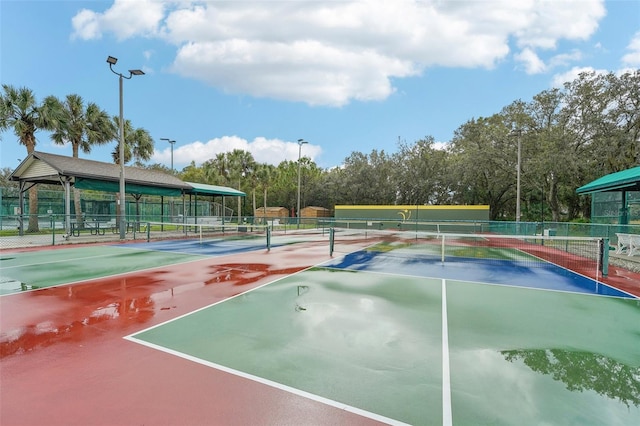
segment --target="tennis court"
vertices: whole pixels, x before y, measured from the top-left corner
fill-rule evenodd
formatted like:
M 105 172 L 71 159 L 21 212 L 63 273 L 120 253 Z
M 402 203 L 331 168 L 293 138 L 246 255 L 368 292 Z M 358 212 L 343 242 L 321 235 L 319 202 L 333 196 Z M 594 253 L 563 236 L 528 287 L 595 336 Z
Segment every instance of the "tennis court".
M 275 233 L 267 244 L 259 238 L 231 238 L 143 242 L 40 250 L 4 251 L 1 256 L 1 424 L 415 424 L 640 424 L 640 276 L 613 267 L 603 277 L 594 240 L 574 241 L 570 251 L 568 239 L 513 241 L 508 238 L 457 238 L 429 235 L 336 233 L 330 232 Z

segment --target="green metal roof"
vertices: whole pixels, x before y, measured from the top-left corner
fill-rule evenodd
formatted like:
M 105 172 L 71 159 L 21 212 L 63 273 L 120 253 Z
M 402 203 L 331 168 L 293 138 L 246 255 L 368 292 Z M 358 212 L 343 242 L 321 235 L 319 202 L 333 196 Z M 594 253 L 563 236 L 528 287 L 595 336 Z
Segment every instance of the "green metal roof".
M 173 188 L 158 186 L 143 185 L 125 181 L 125 192 L 132 194 L 140 194 L 178 197 L 182 195 L 182 190 L 177 188 Z M 74 186 L 79 189 L 86 189 L 107 192 L 120 192 L 119 182 L 103 180 L 82 178 L 76 178 Z
M 189 182 L 184 182 L 193 188 L 191 190 L 187 190 L 186 193 L 202 195 L 209 195 L 216 196 L 214 195 L 229 196 L 247 196 L 244 192 L 228 187 Z
M 640 166 L 636 167 L 607 175 L 606 175 L 578 188 L 576 191 L 579 194 L 587 194 L 596 192 L 617 191 L 636 191 L 640 190 Z

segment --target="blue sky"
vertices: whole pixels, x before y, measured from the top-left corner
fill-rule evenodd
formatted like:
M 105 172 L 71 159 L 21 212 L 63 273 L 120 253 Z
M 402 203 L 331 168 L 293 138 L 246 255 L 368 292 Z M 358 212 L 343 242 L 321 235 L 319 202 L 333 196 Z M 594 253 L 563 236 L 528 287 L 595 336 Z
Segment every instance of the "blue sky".
M 492 115 L 515 100 L 530 101 L 535 94 L 573 79 L 581 71 L 619 72 L 640 67 L 640 0 L 483 1 L 479 0 L 251 1 L 126 0 L 106 1 L 53 1 L 1 0 L 0 5 L 0 79 L 3 84 L 31 88 L 39 101 L 49 95 L 77 94 L 116 116 L 119 112 L 118 77 L 111 72 L 105 58 L 110 55 L 119 59 L 114 70 L 127 74 L 129 69 L 141 69 L 147 74 L 124 81 L 124 114 L 135 126 L 147 129 L 155 141 L 156 151 L 150 163 L 170 164 L 170 145 L 160 138 L 174 139 L 174 167 L 179 170 L 193 161 L 200 164 L 218 153 L 240 148 L 251 152 L 257 161 L 274 164 L 298 158 L 298 138 L 307 140 L 301 152 L 324 168 L 337 166 L 354 151 L 369 153 L 374 150 L 396 153 L 399 139 L 410 143 L 430 135 L 443 144 L 452 139 L 455 130 L 471 118 Z M 15 168 L 27 153 L 11 130 L 1 134 L 1 167 Z M 54 146 L 46 132 L 37 132 L 37 150 L 71 156 L 71 146 Z M 80 157 L 109 162 L 115 142 Z

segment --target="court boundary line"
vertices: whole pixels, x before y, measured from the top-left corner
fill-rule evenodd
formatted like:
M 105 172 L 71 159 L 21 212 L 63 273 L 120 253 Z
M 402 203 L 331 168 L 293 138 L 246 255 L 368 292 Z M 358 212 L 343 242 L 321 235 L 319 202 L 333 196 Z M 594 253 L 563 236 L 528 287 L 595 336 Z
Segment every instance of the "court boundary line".
M 125 243 L 125 245 L 117 246 L 123 249 L 131 250 L 150 251 L 178 254 L 195 255 L 192 253 L 180 250 L 159 250 L 157 249 L 153 250 L 135 247 L 127 247 Z M 162 241 L 155 241 L 130 243 L 133 244 L 152 244 L 156 243 L 159 244 L 168 240 Z M 246 250 L 242 252 L 250 252 L 264 250 L 268 250 L 265 243 L 265 248 L 258 248 L 250 250 Z M 209 254 L 194 254 L 196 255 L 210 257 L 220 257 L 215 255 Z M 199 246 L 203 246 L 204 244 L 200 242 L 192 241 L 190 242 Z M 226 253 L 223 255 L 232 254 L 238 254 L 236 253 Z M 182 241 L 178 239 L 179 240 L 171 240 L 174 241 Z M 233 247 L 230 245 L 226 247 Z M 221 241 L 220 239 L 216 241 Z
M 44 287 L 9 293 L 0 294 L 0 298 L 37 291 L 45 289 L 56 288 L 64 286 L 69 286 L 100 279 L 107 279 L 135 273 L 144 272 L 159 268 L 166 267 L 211 259 L 216 259 L 225 257 L 238 255 L 238 252 L 230 253 L 225 253 L 218 255 L 208 255 L 188 253 L 180 251 L 170 251 L 152 250 L 130 246 L 126 243 L 121 245 L 106 244 L 102 247 L 114 247 L 144 252 L 155 252 L 179 254 L 195 256 L 200 257 L 197 259 L 187 260 L 180 262 L 157 266 L 114 274 L 62 283 Z M 298 272 L 314 267 L 333 260 L 332 258 L 315 265 L 313 265 Z M 242 253 L 260 252 L 266 249 L 254 249 L 256 250 L 247 250 Z M 54 262 L 74 261 L 82 258 L 72 258 Z M 49 263 L 40 263 L 21 265 L 20 266 L 36 266 Z M 145 244 L 148 242 L 133 242 L 132 244 Z M 277 245 L 275 248 L 286 246 L 287 245 Z M 304 242 L 316 243 L 316 241 L 305 241 Z M 95 256 L 98 257 L 108 257 L 112 255 L 105 256 Z M 8 268 L 14 268 L 18 266 L 12 266 Z M 266 251 L 270 251 L 268 248 Z
M 193 362 L 202 365 L 258 383 L 296 395 L 304 398 L 330 406 L 384 423 L 394 426 L 411 426 L 409 424 L 374 413 L 318 395 L 280 383 L 265 378 L 240 371 L 209 361 L 171 349 L 141 340 L 126 335 L 124 339 L 137 344 Z
M 223 257 L 236 255 L 239 253 L 229 253 L 218 256 L 192 255 L 195 256 L 200 256 L 203 258 L 197 259 L 191 259 L 180 262 L 167 264 L 140 269 L 103 276 L 68 282 L 53 285 L 45 287 L 10 293 L 0 294 L 0 298 L 5 297 L 29 293 L 31 292 L 67 286 L 77 285 L 83 283 L 99 280 L 119 277 L 124 275 L 140 273 L 144 273 L 151 270 L 157 269 L 190 263 L 210 260 L 211 259 L 217 259 Z M 141 250 L 140 251 L 152 252 L 155 250 Z M 29 266 L 36 266 L 41 264 L 33 264 Z M 69 259 L 73 261 L 77 259 Z
M 218 301 L 171 319 L 135 332 L 122 337 L 124 340 L 179 357 L 203 365 L 272 387 L 296 395 L 346 411 L 394 426 L 410 426 L 409 424 L 393 419 L 389 418 L 355 407 L 273 381 L 236 370 L 193 356 L 162 346 L 151 343 L 138 338 L 136 336 L 143 333 L 171 323 L 233 299 L 240 297 L 264 287 L 313 269 L 321 267 L 321 265 L 334 261 L 334 257 L 300 270 L 294 273 L 281 277 L 227 298 Z
M 585 279 L 590 280 L 599 285 L 604 285 L 612 289 L 630 296 L 626 297 L 600 294 L 564 290 L 543 288 L 509 284 L 459 279 L 446 278 L 446 280 L 473 284 L 491 286 L 497 286 L 510 288 L 523 289 L 552 292 L 581 295 L 586 296 L 604 297 L 622 299 L 629 299 L 640 300 L 640 297 L 634 295 L 618 288 L 602 282 L 596 281 L 591 278 L 570 270 L 566 270 Z M 437 280 L 444 278 L 438 277 L 404 274 L 378 271 L 344 268 L 340 268 L 332 266 L 321 266 L 321 264 L 314 267 L 346 271 L 367 273 L 389 275 L 402 277 L 421 278 Z
M 242 292 L 221 300 L 215 302 L 192 311 L 183 314 L 179 316 L 144 329 L 135 332 L 123 337 L 126 339 L 141 333 L 152 330 L 158 327 L 165 325 L 201 311 L 225 302 L 237 298 L 266 286 L 288 278 L 293 277 L 306 271 L 319 267 L 324 267 L 320 265 L 331 262 L 335 259 L 331 258 L 314 265 L 309 266 L 293 273 L 264 283 L 260 285 Z M 235 255 L 236 253 L 229 255 Z M 369 272 L 368 270 L 363 272 Z
M 316 266 L 310 266 L 294 273 L 278 278 L 229 297 L 215 302 L 192 311 L 188 312 L 176 317 L 144 329 L 135 332 L 125 336 L 122 338 L 129 340 L 129 338 L 135 339 L 135 335 L 143 333 L 176 321 L 209 308 L 213 307 L 217 305 L 242 296 L 266 286 L 284 279 L 295 276 Z
M 225 299 L 216 302 L 139 331 L 123 336 L 124 340 L 134 343 L 221 371 L 278 389 L 330 406 L 392 425 L 406 425 L 406 423 L 392 419 L 296 388 L 244 372 L 166 347 L 145 341 L 135 336 L 176 321 L 191 315 L 280 281 L 314 269 L 340 270 L 346 272 L 351 271 L 393 276 L 407 277 L 440 281 L 441 285 L 442 345 L 442 410 L 443 426 L 453 426 L 452 409 L 452 397 L 450 367 L 450 354 L 449 350 L 447 300 L 446 288 L 447 278 L 429 277 L 364 270 L 352 270 L 323 265 L 335 261 L 335 258 L 331 258 L 296 272 L 265 283 L 261 285 Z M 551 291 L 561 293 L 591 296 L 616 297 L 595 294 L 574 292 L 563 290 L 546 289 L 531 287 L 460 280 L 450 280 L 460 282 L 490 286 L 495 285 L 508 288 L 515 288 L 525 290 Z M 597 284 L 599 283 L 585 276 Z
M 138 338 L 136 336 L 143 333 L 171 323 L 199 312 L 236 298 L 240 297 L 264 287 L 313 269 L 335 259 L 329 259 L 318 264 L 310 266 L 294 273 L 284 276 L 243 292 L 192 311 L 150 327 L 132 333 L 123 337 L 124 340 L 144 346 L 166 353 L 231 374 L 278 389 L 318 402 L 394 426 L 410 426 L 409 424 L 374 413 L 314 394 L 254 375 L 237 370 L 218 364 L 162 346 L 151 343 Z
M 102 257 L 105 258 L 116 256 L 115 254 L 108 254 L 104 255 L 99 255 L 83 257 L 74 257 L 38 263 L 29 263 L 21 265 L 10 266 L 6 267 L 0 267 L 0 271 L 5 270 L 16 268 L 38 266 L 52 264 L 57 263 L 70 262 L 74 262 L 80 260 L 100 258 Z M 147 250 L 136 248 L 129 247 L 128 249 L 140 251 L 151 252 L 154 250 Z M 106 247 L 116 247 L 118 246 L 107 245 Z M 197 256 L 202 256 L 201 254 Z
M 208 305 L 155 325 L 135 332 L 129 335 L 123 336 L 124 340 L 154 349 L 193 362 L 203 365 L 259 383 L 296 395 L 365 417 L 395 426 L 410 426 L 409 424 L 374 413 L 346 404 L 267 379 L 237 370 L 190 355 L 162 346 L 145 341 L 136 337 L 137 335 L 171 323 L 217 305 L 242 296 L 266 286 L 288 278 L 293 277 L 301 273 L 312 269 L 333 259 L 330 259 L 317 265 L 313 265 L 289 275 L 268 282 L 246 291 Z
M 594 282 L 597 285 L 602 285 L 619 292 L 625 294 L 631 298 L 636 299 L 640 299 L 640 297 L 602 281 L 598 279 L 599 274 L 595 279 L 579 272 L 577 272 L 564 266 L 553 263 L 526 252 L 527 255 L 540 260 L 551 267 L 558 268 L 572 274 Z M 563 292 L 574 294 L 585 294 L 595 296 L 621 298 L 626 297 L 599 294 L 595 294 L 575 292 L 564 290 L 546 289 L 534 287 L 511 285 L 499 283 L 493 283 L 478 281 L 454 280 L 489 285 L 498 285 L 519 288 L 527 288 L 541 290 Z M 344 270 L 388 274 L 392 273 L 377 271 L 367 271 L 358 269 L 342 268 L 331 266 L 324 267 L 339 270 Z M 341 255 L 338 259 L 360 251 L 366 251 L 366 247 L 365 249 L 356 250 L 351 252 L 337 252 Z M 461 258 L 471 260 L 470 264 L 475 262 L 480 263 L 475 258 L 461 257 Z M 402 276 L 414 277 L 417 275 L 399 274 L 391 274 Z M 506 259 L 497 259 L 506 262 L 512 262 L 512 260 Z M 420 255 L 415 257 L 410 257 L 412 259 L 421 259 Z M 386 256 L 386 253 L 380 252 L 382 257 Z M 439 262 L 443 265 L 452 262 Z M 421 257 L 431 259 L 429 255 Z M 437 279 L 440 277 L 423 277 Z M 403 258 L 408 259 L 408 257 L 397 256 Z
M 450 368 L 450 360 L 448 334 L 447 294 L 446 291 L 446 279 L 442 279 L 441 283 L 442 323 L 442 397 L 443 407 L 442 411 L 443 415 L 443 426 L 453 426 L 452 413 L 452 398 L 451 391 Z
M 604 277 L 601 272 L 596 266 L 596 274 L 595 279 L 581 273 L 577 272 L 565 266 L 563 266 L 545 259 L 537 255 L 528 252 L 522 248 L 516 247 L 512 249 L 538 260 L 547 265 L 560 268 L 572 273 L 586 278 L 595 281 L 596 283 L 606 285 L 616 290 L 625 292 L 621 290 L 611 286 L 604 281 L 600 281 L 599 277 Z M 573 239 L 583 241 L 598 241 L 602 238 L 596 237 L 570 237 Z M 360 251 L 364 251 L 368 248 L 374 246 L 380 242 L 376 242 L 364 249 L 351 252 L 338 252 L 345 256 Z M 455 258 L 466 259 L 470 260 L 472 262 L 477 260 L 477 258 L 464 256 L 454 256 Z M 494 260 L 508 262 L 514 262 L 514 259 L 492 259 Z M 469 236 L 477 236 L 486 240 L 489 241 L 489 238 L 485 238 L 480 234 L 469 234 Z M 515 239 L 521 238 L 522 236 L 501 236 L 500 237 Z M 467 234 L 452 234 L 444 233 L 442 234 L 433 234 L 436 235 L 453 235 L 464 236 Z M 430 258 L 431 254 L 425 254 L 424 258 Z M 566 237 L 559 237 L 558 240 L 563 241 Z M 558 237 L 549 237 L 551 242 L 552 240 Z M 528 261 L 525 258 L 523 262 Z M 448 262 L 442 261 L 443 264 Z M 599 264 L 599 259 L 597 261 Z M 515 260 L 516 262 L 520 260 Z

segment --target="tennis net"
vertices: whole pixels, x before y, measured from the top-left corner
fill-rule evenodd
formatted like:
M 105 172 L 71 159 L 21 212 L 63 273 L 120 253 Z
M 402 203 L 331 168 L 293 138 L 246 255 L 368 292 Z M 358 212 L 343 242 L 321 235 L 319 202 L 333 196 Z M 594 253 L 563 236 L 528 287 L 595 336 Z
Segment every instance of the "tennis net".
M 508 264 L 532 267 L 554 265 L 592 277 L 597 277 L 599 273 L 606 272 L 605 244 L 603 238 L 580 237 L 536 236 L 481 234 L 461 234 L 406 231 L 360 230 L 333 228 L 330 234 L 330 253 L 337 252 L 349 253 L 354 251 L 354 247 L 366 245 L 366 250 L 386 256 L 413 257 L 429 258 L 443 262 L 479 262 L 497 264 Z
M 263 243 L 268 244 L 268 239 L 269 229 L 268 225 L 256 225 L 212 223 L 178 223 L 156 222 L 142 222 L 140 232 L 146 232 L 147 237 L 147 241 L 169 239 L 175 239 L 196 241 L 202 244 L 207 242 L 224 240 L 229 241 L 249 241 L 253 243 Z

